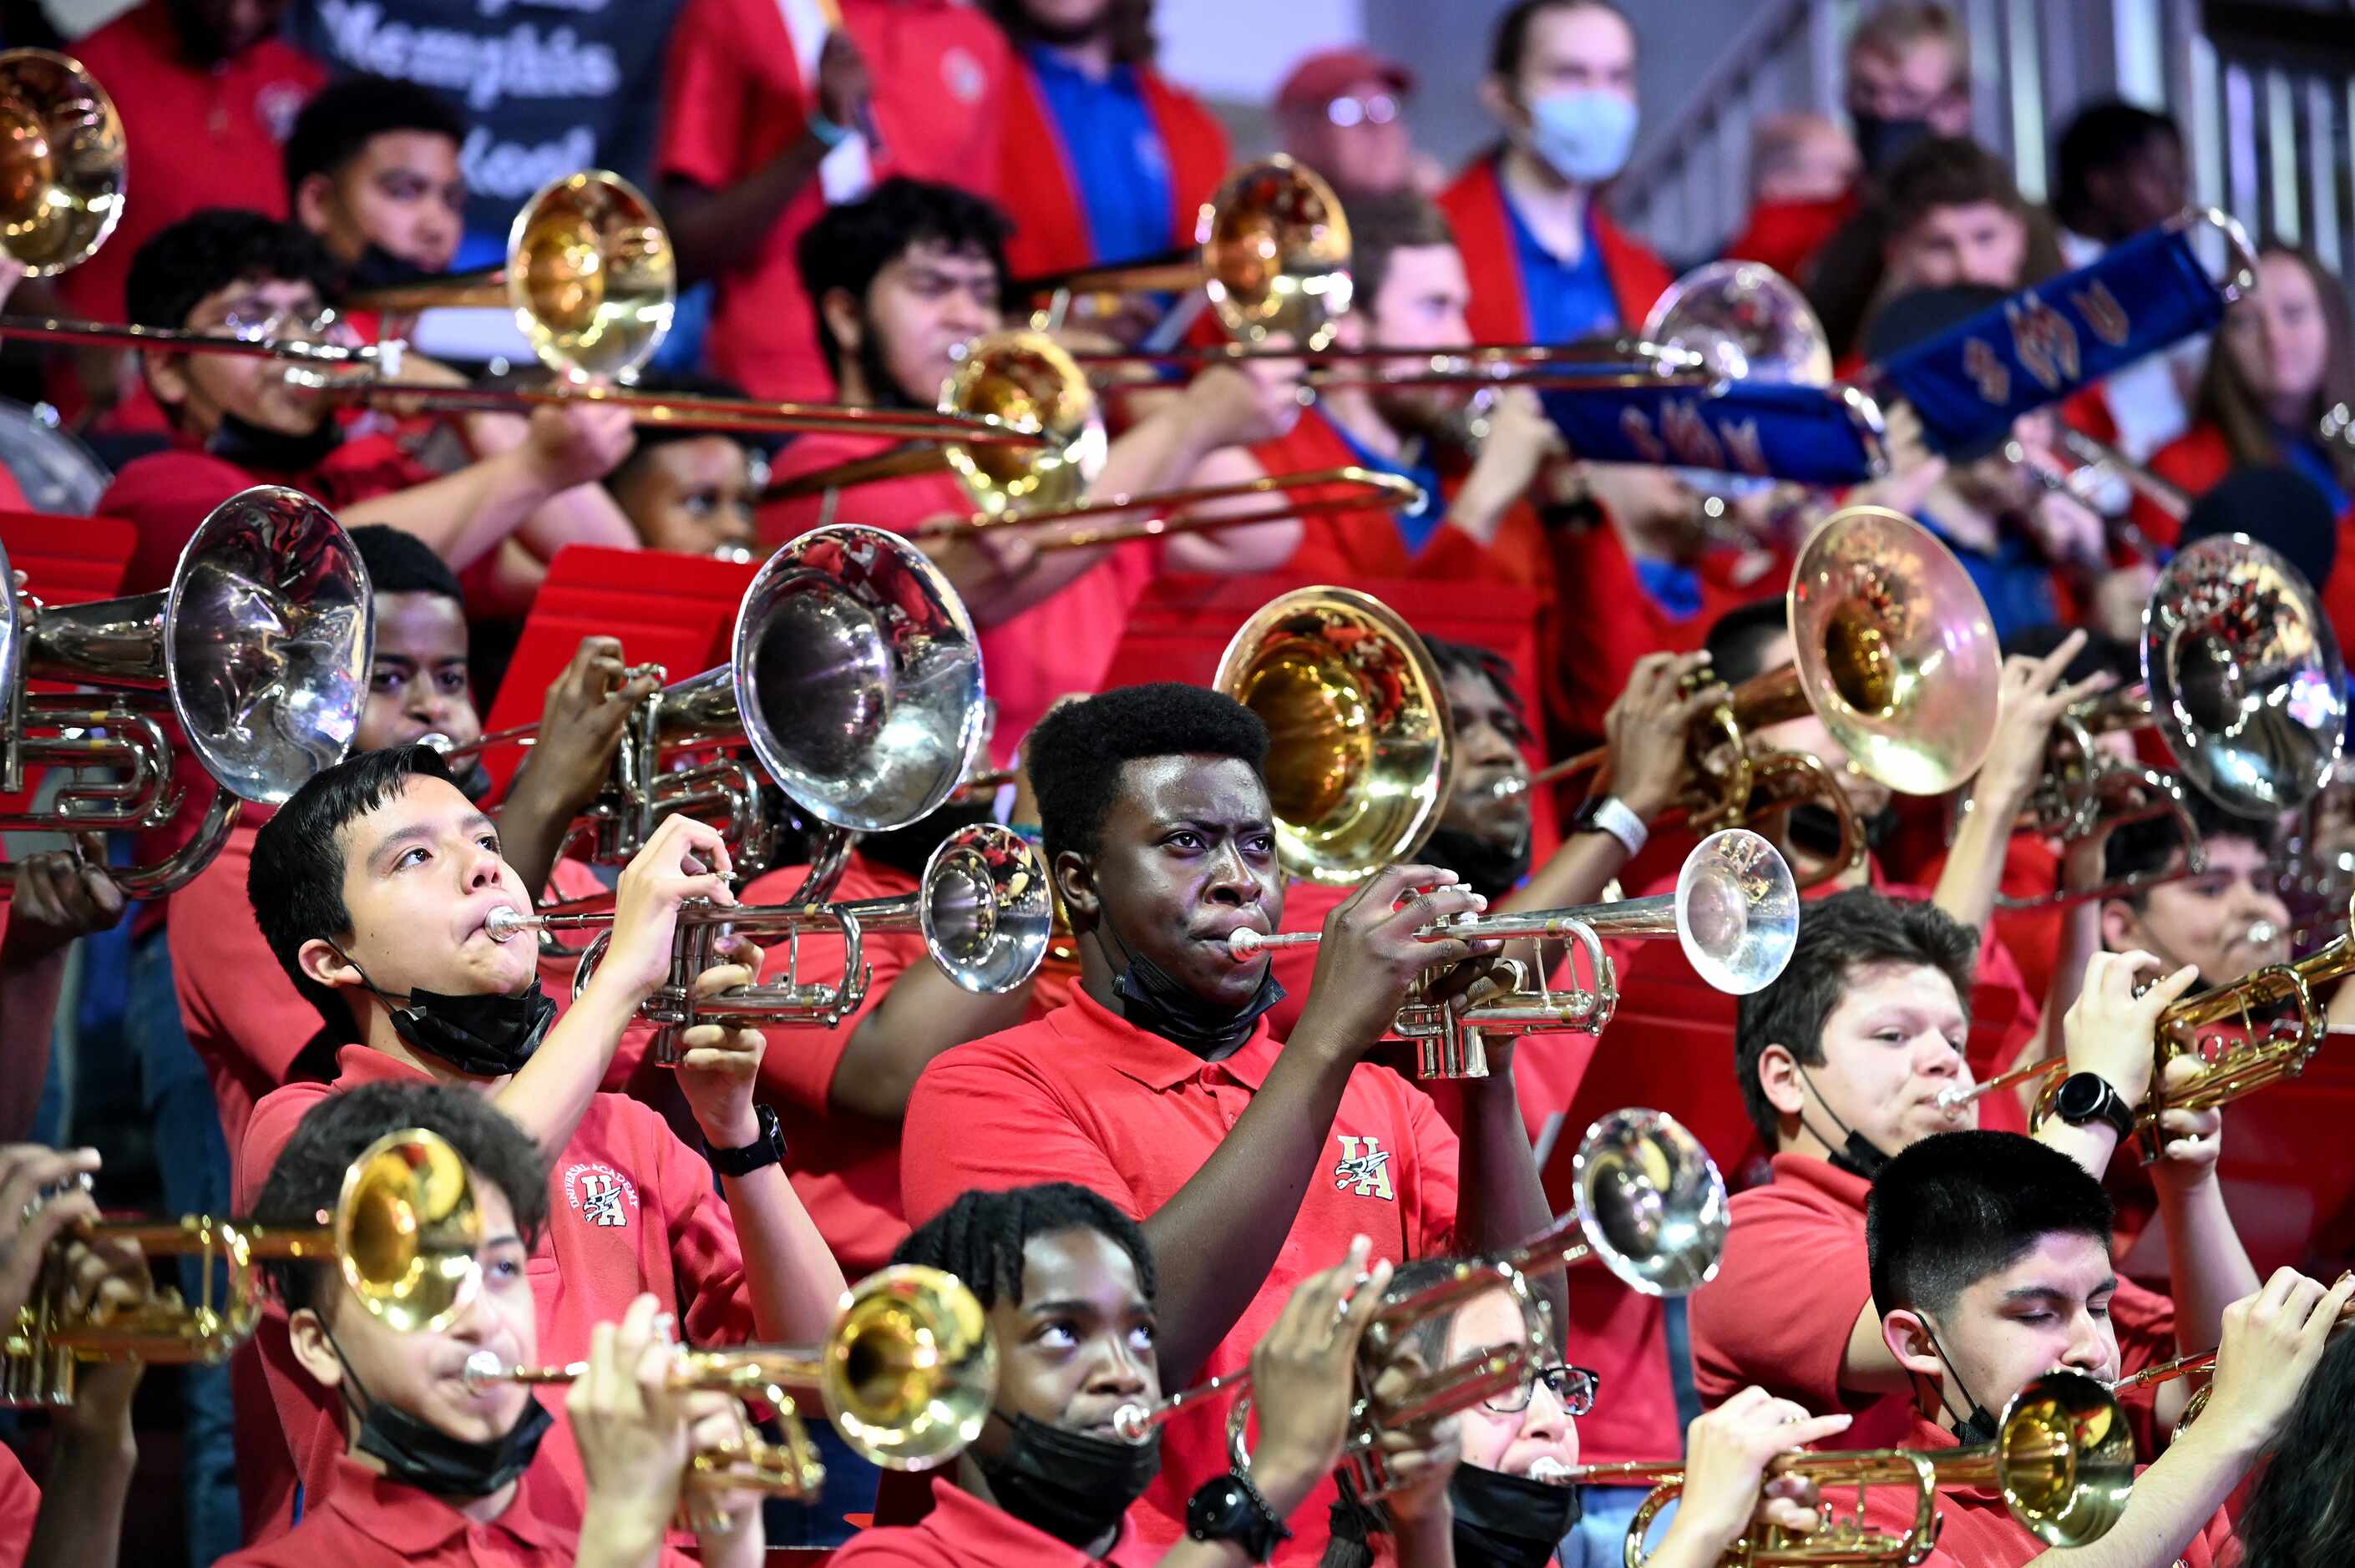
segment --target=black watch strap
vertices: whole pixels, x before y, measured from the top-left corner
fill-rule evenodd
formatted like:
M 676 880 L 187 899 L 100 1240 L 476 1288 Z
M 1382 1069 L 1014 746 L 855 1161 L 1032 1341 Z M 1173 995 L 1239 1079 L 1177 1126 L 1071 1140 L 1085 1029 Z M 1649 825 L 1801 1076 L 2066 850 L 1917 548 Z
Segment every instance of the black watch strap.
M 2079 1072 L 2063 1080 L 2054 1107 L 2065 1122 L 2080 1126 L 2097 1121 L 2110 1125 L 2121 1139 L 2131 1137 L 2135 1129 L 2135 1113 L 2106 1078 L 2093 1072 Z
M 1255 1563 L 1265 1563 L 1280 1542 L 1292 1539 L 1292 1534 L 1247 1478 L 1232 1472 L 1211 1478 L 1192 1495 L 1187 1509 L 1187 1528 L 1189 1538 L 1203 1542 L 1224 1541 L 1235 1543 Z
M 763 1103 L 755 1107 L 761 1130 L 751 1143 L 734 1149 L 708 1150 L 708 1160 L 713 1171 L 721 1177 L 740 1178 L 770 1165 L 783 1163 L 784 1144 L 779 1119 L 773 1108 Z

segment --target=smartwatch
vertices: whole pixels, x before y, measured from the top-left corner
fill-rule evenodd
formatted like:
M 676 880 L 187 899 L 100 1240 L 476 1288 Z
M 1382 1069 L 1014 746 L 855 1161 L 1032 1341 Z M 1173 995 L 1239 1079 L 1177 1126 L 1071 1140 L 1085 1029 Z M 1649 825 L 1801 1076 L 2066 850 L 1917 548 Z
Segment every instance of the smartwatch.
M 1292 1539 L 1292 1533 L 1276 1516 L 1248 1479 L 1231 1473 L 1212 1478 L 1193 1494 L 1187 1507 L 1187 1534 L 1198 1542 L 1230 1542 L 1241 1548 L 1254 1563 L 1266 1563 L 1278 1543 Z
M 2094 1072 L 2077 1072 L 2066 1077 L 2059 1088 L 2054 1106 L 2057 1115 L 2074 1127 L 2097 1121 L 2108 1124 L 2122 1140 L 2132 1135 L 2136 1125 L 2133 1111 L 2106 1079 Z
M 738 1148 L 708 1150 L 709 1163 L 716 1173 L 725 1178 L 741 1178 L 770 1165 L 781 1164 L 784 1154 L 784 1141 L 777 1115 L 770 1106 L 763 1104 L 755 1107 L 760 1130 L 753 1142 Z

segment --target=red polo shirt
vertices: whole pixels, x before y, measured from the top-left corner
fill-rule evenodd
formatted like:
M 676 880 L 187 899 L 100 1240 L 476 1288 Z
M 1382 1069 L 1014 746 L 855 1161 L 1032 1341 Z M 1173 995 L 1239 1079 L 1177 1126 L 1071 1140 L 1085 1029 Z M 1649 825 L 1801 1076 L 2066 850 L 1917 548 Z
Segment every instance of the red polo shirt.
M 752 1332 L 751 1310 L 734 1224 L 704 1160 L 682 1144 L 655 1110 L 623 1095 L 599 1094 L 550 1171 L 549 1223 L 527 1266 L 538 1312 L 539 1354 L 545 1363 L 585 1359 L 595 1324 L 619 1319 L 638 1294 L 649 1291 L 677 1307 L 681 1343 L 744 1343 Z M 283 1317 L 272 1310 L 253 1339 L 293 1464 L 274 1476 L 245 1471 L 240 1485 L 262 1487 L 272 1520 L 282 1520 L 292 1482 L 303 1482 L 306 1514 L 330 1495 L 346 1435 L 343 1406 L 294 1361 Z M 368 1082 L 424 1082 L 424 1075 L 383 1054 L 352 1044 L 338 1054 L 339 1075 L 333 1084 L 297 1083 L 277 1089 L 257 1105 L 235 1156 L 234 1211 L 247 1213 L 304 1114 L 331 1094 Z M 552 1461 L 562 1485 L 550 1488 L 540 1514 L 569 1532 L 578 1531 L 586 1487 L 560 1399 L 550 1401 L 555 1424 L 542 1442 L 541 1464 Z M 268 1419 L 262 1413 L 241 1413 L 240 1419 Z
M 58 284 L 73 313 L 105 322 L 124 321 L 124 287 L 133 257 L 147 238 L 200 209 L 218 207 L 253 209 L 282 218 L 288 211 L 282 171 L 282 144 L 304 102 L 327 79 L 325 67 L 275 37 L 266 37 L 233 59 L 209 68 L 186 59 L 165 0 L 149 0 L 72 45 L 70 51 L 102 85 L 117 107 L 128 145 L 126 198 L 120 225 L 98 253 L 61 276 Z
M 12 1448 L 0 1444 L 0 1568 L 20 1568 L 37 1524 L 41 1494 Z
M 826 34 L 825 7 L 815 0 L 688 0 L 672 29 L 657 167 L 661 175 L 719 191 L 751 176 L 804 136 L 816 102 L 816 59 Z M 981 8 L 954 0 L 840 0 L 842 24 L 862 52 L 874 90 L 870 106 L 881 150 L 868 149 L 870 178 L 901 175 L 994 195 L 1002 98 L 1011 69 L 1009 46 Z M 709 352 L 714 369 L 762 398 L 817 399 L 833 396 L 794 256 L 798 239 L 832 200 L 852 200 L 852 190 L 826 184 L 833 163 L 790 202 L 751 258 L 719 275 Z
M 1157 1212 L 1199 1171 L 1261 1087 L 1281 1048 L 1264 1020 L 1232 1056 L 1213 1064 L 1123 1021 L 1079 989 L 1070 1005 L 1035 1022 L 956 1048 L 937 1058 L 916 1083 L 902 1139 L 902 1190 L 911 1221 L 922 1224 L 966 1191 L 1067 1180 L 1092 1188 L 1140 1220 Z M 1369 1235 L 1375 1257 L 1404 1261 L 1455 1250 L 1459 1142 L 1422 1092 L 1388 1069 L 1360 1063 L 1350 1074 L 1326 1145 L 1333 1160 L 1310 1184 L 1276 1262 L 1252 1305 L 1199 1368 L 1163 1368 L 1171 1382 L 1241 1371 L 1299 1281 L 1342 1258 L 1353 1234 Z M 1221 1422 L 1175 1423 L 1164 1430 L 1162 1474 L 1131 1515 L 1141 1542 L 1160 1552 L 1182 1538 L 1185 1504 L 1196 1486 L 1227 1467 Z M 1277 1563 L 1315 1562 L 1328 1537 L 1329 1479 L 1290 1519 L 1296 1538 L 1277 1551 Z
M 786 1145 L 784 1166 L 800 1199 L 848 1277 L 857 1278 L 884 1266 L 909 1232 L 900 1191 L 900 1128 L 832 1107 L 831 1086 L 856 1028 L 910 965 L 930 961 L 920 933 L 862 933 L 864 959 L 871 974 L 864 1002 L 835 1029 L 799 1029 L 775 1033 L 760 1066 L 761 1098 L 776 1111 Z M 843 900 L 896 896 L 917 889 L 917 878 L 853 852 L 833 897 Z M 821 936 L 801 941 L 798 971 L 801 983 L 838 983 L 843 974 L 842 946 L 835 938 Z M 781 902 L 799 886 L 807 868 L 792 866 L 754 880 L 741 895 L 747 906 Z M 787 974 L 790 943 L 771 943 L 761 979 L 773 983 Z
M 1704 1404 L 1713 1406 L 1753 1383 L 1816 1412 L 1853 1411 L 1859 1419 L 1838 1441 L 1842 1448 L 1881 1447 L 1902 1442 L 1917 1418 L 1910 1394 L 1877 1395 L 1844 1387 L 1838 1376 L 1851 1330 L 1870 1298 L 1864 1211 L 1870 1183 L 1819 1159 L 1781 1152 L 1772 1160 L 1773 1181 L 1734 1195 L 1731 1224 L 1718 1277 L 1688 1299 L 1696 1383 Z M 2177 1354 L 2172 1301 L 2122 1278 L 2110 1308 L 2124 1374 Z M 2157 1452 L 2147 1391 L 2126 1397 L 2142 1453 Z
M 941 1478 L 932 1487 L 932 1507 L 921 1521 L 913 1527 L 870 1529 L 859 1533 L 830 1555 L 831 1568 L 1086 1568 L 1107 1563 L 1117 1568 L 1142 1568 L 1158 1560 L 1159 1552 L 1142 1546 L 1135 1529 L 1126 1529 L 1109 1555 L 1097 1559 L 1021 1521 Z
M 1465 260 L 1472 291 L 1467 319 L 1475 343 L 1520 343 L 1531 339 L 1525 294 L 1495 154 L 1475 160 L 1438 198 Z M 1622 322 L 1631 330 L 1638 326 L 1673 279 L 1655 254 L 1618 228 L 1599 207 L 1593 212 L 1592 232 L 1618 304 Z

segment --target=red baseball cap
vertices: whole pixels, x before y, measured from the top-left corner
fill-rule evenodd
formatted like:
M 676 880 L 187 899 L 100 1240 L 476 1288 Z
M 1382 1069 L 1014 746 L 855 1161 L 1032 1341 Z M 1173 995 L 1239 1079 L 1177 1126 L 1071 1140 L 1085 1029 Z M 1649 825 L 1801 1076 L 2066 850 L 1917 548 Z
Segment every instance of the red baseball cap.
M 1276 97 L 1277 109 L 1323 105 L 1357 85 L 1369 79 L 1384 82 L 1396 94 L 1412 92 L 1415 79 L 1405 66 L 1359 46 L 1315 52 L 1300 60 L 1284 79 Z

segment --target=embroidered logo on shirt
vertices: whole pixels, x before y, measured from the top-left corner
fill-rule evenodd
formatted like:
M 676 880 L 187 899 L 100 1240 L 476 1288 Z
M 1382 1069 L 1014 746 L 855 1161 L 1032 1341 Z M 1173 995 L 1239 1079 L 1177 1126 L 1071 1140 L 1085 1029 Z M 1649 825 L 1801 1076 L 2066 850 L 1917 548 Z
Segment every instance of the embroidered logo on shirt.
M 1356 1195 L 1396 1201 L 1388 1170 L 1391 1153 L 1380 1150 L 1376 1138 L 1337 1134 L 1341 1155 L 1334 1170 L 1336 1191 L 1353 1188 Z
M 264 85 L 257 92 L 254 102 L 255 114 L 274 142 L 284 143 L 291 134 L 294 123 L 309 96 L 309 89 L 300 81 L 282 80 Z
M 943 84 L 953 98 L 960 102 L 970 105 L 979 101 L 987 86 L 986 73 L 980 61 L 961 45 L 948 49 L 941 58 L 941 72 Z
M 584 1162 L 567 1168 L 563 1177 L 563 1188 L 568 1202 L 590 1225 L 605 1228 L 626 1227 L 631 1213 L 640 1202 L 634 1185 L 627 1178 L 602 1162 Z

